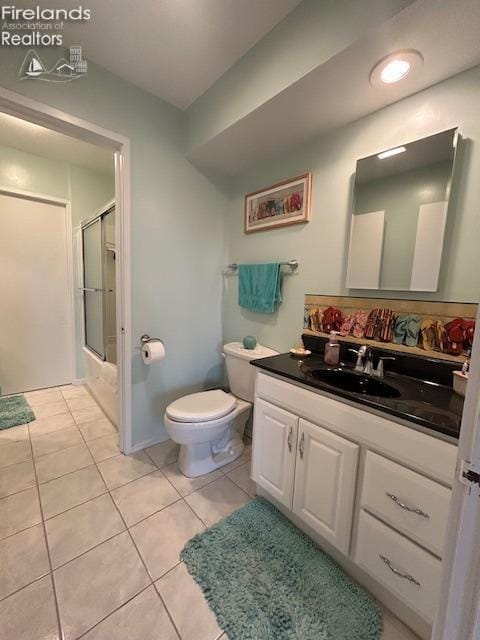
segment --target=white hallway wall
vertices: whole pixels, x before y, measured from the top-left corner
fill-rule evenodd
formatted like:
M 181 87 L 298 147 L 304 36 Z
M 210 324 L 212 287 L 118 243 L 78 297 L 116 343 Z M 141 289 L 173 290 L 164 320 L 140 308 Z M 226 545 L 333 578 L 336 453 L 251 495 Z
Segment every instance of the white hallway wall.
M 75 237 L 75 230 L 81 220 L 90 216 L 114 196 L 115 187 L 113 174 L 104 174 L 98 171 L 92 171 L 84 167 L 55 161 L 0 145 L 0 185 L 70 200 L 73 237 L 73 261 L 75 284 L 77 283 L 77 255 Z M 84 362 L 82 350 L 83 342 L 83 310 L 81 297 L 75 289 L 75 327 L 76 375 L 78 379 L 84 378 Z

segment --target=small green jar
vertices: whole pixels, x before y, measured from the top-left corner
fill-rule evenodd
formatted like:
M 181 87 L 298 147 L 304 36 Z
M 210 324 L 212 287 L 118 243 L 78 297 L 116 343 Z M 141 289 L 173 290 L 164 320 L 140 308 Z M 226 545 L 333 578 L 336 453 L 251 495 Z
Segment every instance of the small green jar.
M 244 348 L 248 350 L 252 350 L 256 348 L 257 344 L 257 339 L 253 336 L 245 336 L 243 339 L 243 344 Z

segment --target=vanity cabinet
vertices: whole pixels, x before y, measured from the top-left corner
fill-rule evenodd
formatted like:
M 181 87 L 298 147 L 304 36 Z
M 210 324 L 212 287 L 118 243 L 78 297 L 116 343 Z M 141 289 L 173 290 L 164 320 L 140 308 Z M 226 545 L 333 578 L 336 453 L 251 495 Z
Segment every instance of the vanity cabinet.
M 361 507 L 433 553 L 439 557 L 442 556 L 451 492 L 448 488 L 370 451 L 366 453 L 365 470 L 362 486 Z
M 350 573 L 423 637 L 429 637 L 429 629 L 434 617 L 441 579 L 441 560 L 457 454 L 455 445 L 379 414 L 360 409 L 352 404 L 263 372 L 257 372 L 254 415 L 252 476 L 261 494 L 271 499 L 291 519 L 330 553 Z
M 271 494 L 281 504 L 292 510 L 295 464 L 299 418 L 288 412 L 263 400 L 259 399 L 255 405 L 255 423 L 259 425 L 255 442 L 255 454 L 252 468 L 255 482 Z
M 320 427 L 300 418 L 294 486 L 293 512 L 315 531 L 344 553 L 349 551 L 359 450 L 359 446 Z
M 349 549 L 359 446 L 272 404 L 258 398 L 255 407 L 255 439 L 252 472 L 254 481 L 280 503 L 296 514 L 313 529 L 346 554 Z
M 354 560 L 363 569 L 375 578 L 420 616 L 431 622 L 436 608 L 440 592 L 441 578 L 441 564 L 440 560 L 364 511 L 361 511 Z

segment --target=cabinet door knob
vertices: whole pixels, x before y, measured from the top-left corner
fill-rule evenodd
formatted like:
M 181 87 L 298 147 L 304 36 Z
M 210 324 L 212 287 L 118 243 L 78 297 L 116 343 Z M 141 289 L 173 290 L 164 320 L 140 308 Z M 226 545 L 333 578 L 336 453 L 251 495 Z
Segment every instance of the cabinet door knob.
M 291 425 L 289 432 L 288 438 L 287 440 L 289 452 L 293 451 L 292 450 L 293 429 L 293 428 Z
M 386 496 L 391 499 L 394 503 L 402 509 L 411 513 L 414 513 L 427 519 L 429 519 L 430 515 L 420 509 L 411 507 L 400 501 L 398 497 L 391 493 L 386 492 Z
M 406 580 L 416 585 L 417 586 L 421 587 L 421 583 L 415 578 L 409 574 L 403 573 L 393 566 L 389 558 L 379 553 L 379 557 L 396 576 Z
M 305 435 L 303 431 L 302 433 L 299 444 L 299 452 L 301 459 L 303 459 L 304 451 L 304 443 Z

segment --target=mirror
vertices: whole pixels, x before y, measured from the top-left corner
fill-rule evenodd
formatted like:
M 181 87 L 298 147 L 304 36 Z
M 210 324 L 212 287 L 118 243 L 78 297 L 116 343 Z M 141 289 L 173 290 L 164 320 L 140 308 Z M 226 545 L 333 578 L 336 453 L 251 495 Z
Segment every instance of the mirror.
M 346 282 L 347 288 L 376 290 L 437 292 L 441 264 L 450 190 L 457 142 L 457 129 L 452 129 L 358 160 L 356 166 L 353 210 Z

